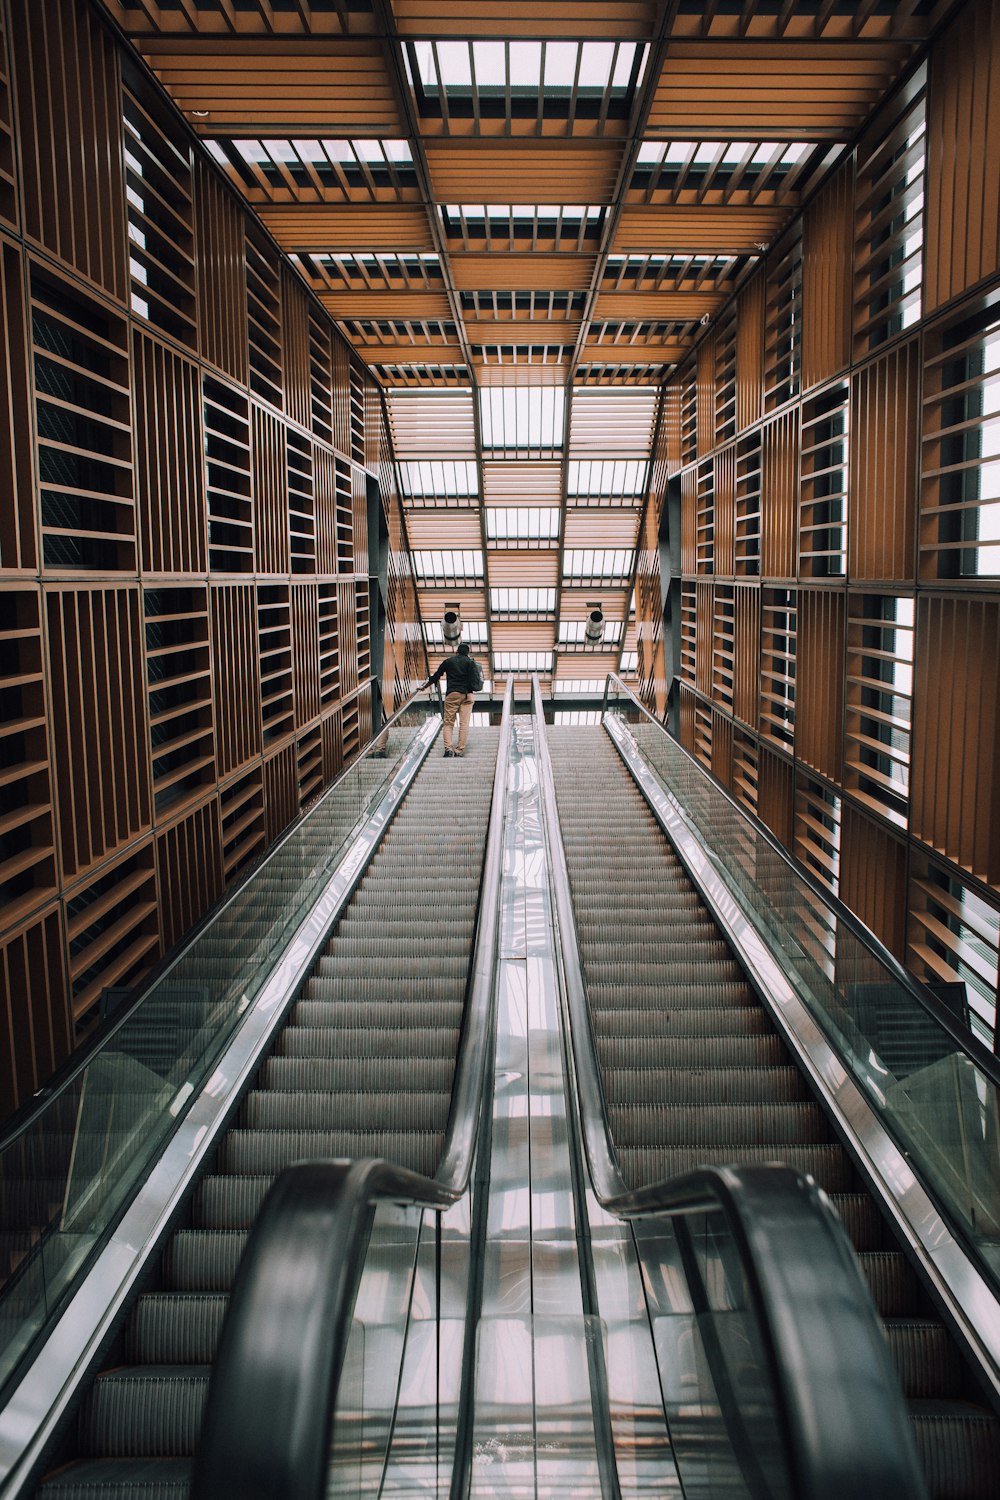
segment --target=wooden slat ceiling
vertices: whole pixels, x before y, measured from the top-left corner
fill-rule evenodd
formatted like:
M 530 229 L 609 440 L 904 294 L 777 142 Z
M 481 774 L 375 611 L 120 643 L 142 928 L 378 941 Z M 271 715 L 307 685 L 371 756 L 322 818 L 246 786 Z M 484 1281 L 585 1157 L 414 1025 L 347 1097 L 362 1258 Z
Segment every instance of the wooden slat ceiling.
M 688 7 L 675 0 L 104 0 L 105 6 L 386 389 L 425 620 L 435 622 L 446 603 L 458 603 L 496 684 L 502 659 L 521 682 L 528 652 L 555 681 L 589 680 L 637 649 L 630 608 L 637 529 L 655 431 L 658 388 L 775 240 L 951 6 L 954 0 L 758 0 Z M 580 626 L 596 602 L 604 611 L 611 646 L 585 647 Z

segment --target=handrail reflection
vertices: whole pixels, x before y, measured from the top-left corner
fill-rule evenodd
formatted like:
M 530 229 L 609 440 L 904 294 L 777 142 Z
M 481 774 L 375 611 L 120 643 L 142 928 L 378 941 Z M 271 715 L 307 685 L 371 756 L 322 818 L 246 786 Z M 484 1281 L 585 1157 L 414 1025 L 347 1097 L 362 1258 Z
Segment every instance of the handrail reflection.
M 926 1494 L 899 1382 L 891 1365 L 876 1312 L 845 1233 L 823 1193 L 811 1179 L 785 1166 L 703 1168 L 634 1191 L 625 1184 L 610 1131 L 592 1023 L 583 980 L 565 852 L 561 836 L 538 677 L 534 677 L 533 696 L 542 802 L 558 928 L 567 1034 L 576 1090 L 577 1112 L 591 1184 L 602 1209 L 618 1218 L 683 1220 L 692 1215 L 723 1212 L 763 1331 L 771 1378 L 778 1396 L 796 1495 L 803 1500 L 834 1500 L 850 1490 L 901 1499 Z M 723 1356 L 707 1342 L 706 1355 L 718 1388 L 729 1385 Z M 734 1438 L 738 1458 L 756 1470 L 755 1456 Z M 743 1436 L 739 1412 L 723 1412 L 724 1419 Z M 752 1487 L 755 1493 L 772 1493 L 758 1471 Z M 815 1379 L 817 1350 L 822 1354 L 823 1379 Z M 690 1275 L 694 1257 L 684 1257 Z
M 330 1430 L 375 1208 L 380 1201 L 440 1212 L 458 1202 L 468 1189 L 474 1162 L 494 1019 L 494 993 L 503 848 L 503 824 L 514 684 L 510 677 L 505 692 L 473 958 L 449 1116 L 439 1167 L 433 1179 L 378 1159 L 295 1163 L 277 1177 L 252 1228 L 238 1271 L 211 1379 L 192 1480 L 192 1500 L 254 1500 L 279 1494 L 292 1500 L 317 1500 L 326 1493 Z

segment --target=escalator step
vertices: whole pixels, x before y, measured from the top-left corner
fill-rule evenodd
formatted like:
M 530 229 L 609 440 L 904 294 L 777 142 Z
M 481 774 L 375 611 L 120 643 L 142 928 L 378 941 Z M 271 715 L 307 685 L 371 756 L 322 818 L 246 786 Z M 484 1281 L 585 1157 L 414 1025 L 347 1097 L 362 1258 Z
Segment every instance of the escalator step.
M 339 1093 L 285 1092 L 274 1090 L 254 1090 L 246 1098 L 240 1112 L 240 1125 L 247 1130 L 267 1131 L 284 1130 L 346 1130 L 367 1128 L 374 1113 L 388 1125 L 398 1130 L 445 1131 L 451 1100 L 450 1088 L 433 1093 L 421 1083 L 422 1061 L 412 1060 L 402 1068 L 397 1060 L 391 1060 L 390 1068 L 379 1084 L 365 1088 L 360 1080 Z
M 845 1154 L 838 1144 L 786 1145 L 778 1151 L 771 1145 L 759 1146 L 739 1144 L 722 1146 L 664 1147 L 626 1148 L 618 1151 L 625 1182 L 631 1185 L 645 1185 L 661 1182 L 702 1165 L 767 1164 L 779 1160 L 801 1172 L 812 1175 L 827 1193 L 846 1192 L 850 1185 L 850 1171 Z
M 286 1058 L 339 1058 L 343 1056 L 357 1056 L 358 1052 L 344 1052 L 342 1038 L 349 1038 L 349 1046 L 358 1048 L 357 1029 L 345 1024 L 357 1019 L 358 1007 L 353 1013 L 343 1018 L 345 1025 L 288 1026 L 279 1041 L 279 1053 Z M 398 1034 L 402 1045 L 402 1038 L 412 1034 L 415 1007 L 404 1003 L 394 1004 L 366 1005 L 364 1012 L 370 1021 L 370 1030 L 365 1033 L 368 1047 L 391 1046 L 390 1038 Z M 420 1037 L 421 1051 L 436 1045 L 453 1056 L 459 1044 L 459 1023 L 462 1018 L 462 1005 L 456 1003 L 442 1008 L 440 1019 L 432 1023 L 426 1018 L 427 1037 Z
M 858 1260 L 878 1312 L 883 1319 L 912 1317 L 918 1312 L 916 1284 L 908 1265 L 900 1251 L 858 1251 Z
M 424 1032 L 411 1033 L 413 1041 L 408 1054 L 364 1057 L 311 1058 L 273 1057 L 265 1064 L 262 1076 L 263 1088 L 278 1092 L 298 1092 L 321 1091 L 335 1093 L 346 1091 L 371 1091 L 400 1088 L 437 1093 L 449 1092 L 454 1068 L 453 1055 L 425 1058 L 422 1045 L 425 1035 L 429 1040 L 435 1036 L 433 1027 Z
M 1000 1422 L 982 1409 L 960 1401 L 917 1402 L 911 1403 L 914 1435 L 932 1500 L 995 1500 L 1000 1491 Z
M 755 1036 L 773 1036 L 773 1026 L 759 1005 L 728 1009 L 721 1006 L 710 1009 L 699 1007 L 688 1010 L 679 1007 L 668 1011 L 634 1008 L 606 1013 L 595 1007 L 593 1017 L 595 1033 L 601 1040 L 609 1034 L 615 1038 L 641 1038 L 647 1035 L 654 1040 L 670 1037 L 683 1038 L 724 1035 Z
M 658 1104 L 800 1102 L 808 1098 L 804 1080 L 799 1071 L 790 1065 L 766 1068 L 668 1068 L 652 1066 L 609 1071 L 604 1076 L 605 1096 L 609 1105 L 626 1106 L 650 1106 Z
M 180 1365 L 208 1365 L 214 1358 L 222 1325 L 229 1299 L 225 1293 L 152 1294 L 141 1297 L 129 1320 L 126 1333 L 126 1356 L 130 1364 L 147 1365 L 171 1364 Z
M 739 1105 L 715 1103 L 709 1109 L 683 1105 L 637 1105 L 610 1108 L 614 1139 L 620 1149 L 636 1149 L 660 1141 L 671 1146 L 729 1146 L 733 1160 L 747 1146 L 770 1146 L 775 1155 L 780 1155 L 785 1144 L 803 1145 L 822 1140 L 828 1133 L 827 1120 L 814 1102 Z
M 187 1457 L 193 1454 L 208 1388 L 209 1368 L 173 1366 L 169 1371 L 157 1367 L 135 1366 L 125 1371 L 113 1371 L 100 1375 L 85 1400 L 78 1421 L 78 1442 L 82 1454 L 104 1457 Z
M 163 1259 L 163 1280 L 171 1291 L 209 1293 L 229 1292 L 247 1239 L 247 1230 L 229 1229 L 180 1230 L 170 1240 Z
M 47 1478 L 39 1492 L 47 1500 L 189 1500 L 191 1464 L 187 1458 L 159 1460 L 145 1462 L 127 1459 L 100 1459 L 80 1464 Z
M 192 1201 L 192 1222 L 195 1228 L 247 1229 L 251 1226 L 272 1183 L 271 1176 L 243 1176 L 211 1174 L 202 1179 Z
M 220 1149 L 220 1165 L 223 1170 L 249 1175 L 275 1175 L 293 1162 L 322 1158 L 382 1157 L 425 1175 L 432 1175 L 437 1165 L 443 1138 L 442 1131 L 366 1128 L 360 1126 L 354 1129 L 249 1131 L 237 1129 L 230 1132 Z
M 734 1067 L 763 1067 L 780 1065 L 787 1054 L 779 1038 L 773 1034 L 756 1036 L 670 1036 L 654 1038 L 649 1036 L 605 1036 L 602 1041 L 602 1051 L 608 1070 L 637 1067 L 663 1068 Z
M 942 1324 L 929 1320 L 904 1320 L 888 1319 L 885 1325 L 887 1340 L 906 1395 L 912 1399 L 944 1398 L 961 1387 L 961 1364 L 955 1344 L 948 1336 Z
M 856 1250 L 876 1250 L 882 1247 L 884 1235 L 884 1224 L 872 1197 L 869 1193 L 856 1192 L 849 1194 L 835 1194 L 831 1200 L 848 1236 Z

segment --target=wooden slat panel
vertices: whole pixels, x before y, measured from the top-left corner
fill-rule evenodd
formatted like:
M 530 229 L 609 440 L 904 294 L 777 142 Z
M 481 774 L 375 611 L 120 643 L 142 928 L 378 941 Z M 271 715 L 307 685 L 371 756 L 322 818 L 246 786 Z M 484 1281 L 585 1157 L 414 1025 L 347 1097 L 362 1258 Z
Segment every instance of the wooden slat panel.
M 917 340 L 910 340 L 854 374 L 851 381 L 850 508 L 848 531 L 849 570 L 852 580 L 910 580 L 914 577 L 919 429 L 920 360 Z
M 874 106 L 908 56 L 908 49 L 891 43 L 790 41 L 758 41 L 743 36 L 723 42 L 674 41 L 657 87 L 647 127 L 651 131 L 689 137 L 696 132 L 731 132 L 736 119 L 741 130 L 768 140 L 789 132 L 794 139 L 849 138 Z
M 853 156 L 836 172 L 807 207 L 803 220 L 803 272 L 802 386 L 805 391 L 840 372 L 850 363 L 853 235 Z
M 842 782 L 842 740 L 844 705 L 844 662 L 846 615 L 846 595 L 839 590 L 800 589 L 798 599 L 798 640 L 796 670 L 796 726 L 795 745 L 798 758 L 833 781 Z
M 736 584 L 734 589 L 735 601 L 735 653 L 732 709 L 735 717 L 755 728 L 758 718 L 760 643 L 760 589 L 754 584 Z
M 714 699 L 728 713 L 732 713 L 735 660 L 735 609 L 733 584 L 718 582 L 714 586 L 711 648 L 712 660 L 711 692 Z
M 209 564 L 212 571 L 227 573 L 249 573 L 254 571 L 253 470 L 251 459 L 251 419 L 254 411 L 243 390 L 206 375 L 203 384 L 203 415 L 206 457 L 206 496 L 209 525 Z
M 713 451 L 715 434 L 715 370 L 714 333 L 710 330 L 708 335 L 701 343 L 696 351 L 697 371 L 697 452 L 699 457 L 703 457 Z
M 435 248 L 425 208 L 407 205 L 363 206 L 344 205 L 318 212 L 313 206 L 260 207 L 260 218 L 277 241 L 287 250 L 319 254 L 323 252 L 352 254 L 360 251 L 411 252 L 428 252 Z
M 997 691 L 997 662 L 1000 658 L 1000 603 L 994 598 L 918 597 L 916 620 L 911 828 L 914 835 L 980 879 L 995 883 L 1000 879 L 1000 792 L 996 772 L 1000 751 L 1000 702 Z
M 437 200 L 450 203 L 481 202 L 484 182 L 490 184 L 491 202 L 527 204 L 610 204 L 622 153 L 622 144 L 610 141 L 582 144 L 532 141 L 506 141 L 502 147 L 492 145 L 428 143 L 426 153 L 431 183 Z
M 252 584 L 214 584 L 210 591 L 217 732 L 217 753 L 220 776 L 224 777 L 244 766 L 248 760 L 260 755 L 260 684 L 257 645 L 255 589 Z
M 759 751 L 758 772 L 758 796 L 757 815 L 786 847 L 791 847 L 794 810 L 794 776 L 792 764 L 762 744 Z
M 173 946 L 205 913 L 219 899 L 223 884 L 221 828 L 218 798 L 212 799 L 190 812 L 183 818 L 158 834 L 156 840 L 156 859 L 159 894 L 161 940 L 164 951 Z
M 154 807 L 157 820 L 176 816 L 181 807 L 203 799 L 216 782 L 210 629 L 206 586 L 202 583 L 186 587 L 146 588 L 143 593 L 146 669 Z
M 90 1019 L 105 987 L 127 988 L 137 983 L 160 954 L 159 924 L 153 842 L 152 836 L 101 872 L 82 888 L 78 885 L 68 893 L 63 906 L 68 945 L 72 1017 L 79 1023 Z
M 11 88 L 11 69 L 5 15 L 0 15 L 0 216 L 14 227 L 18 220 L 16 147 L 14 139 L 13 118 L 14 112 Z
M 533 291 L 543 288 L 547 291 L 587 290 L 597 261 L 595 256 L 566 253 L 553 255 L 535 254 L 486 255 L 472 254 L 455 254 L 449 257 L 455 285 L 460 290 L 476 291 L 491 290 L 497 287 L 497 278 L 501 277 L 504 291 L 528 290 Z M 475 324 L 469 324 L 470 330 L 475 336 Z
M 925 307 L 929 312 L 1000 268 L 1000 185 L 992 143 L 1000 126 L 1000 6 L 996 0 L 976 0 L 962 9 L 936 44 L 931 61 L 927 127 L 927 191 L 925 267 Z
M 312 583 L 295 583 L 291 590 L 295 719 L 296 727 L 300 728 L 319 718 L 321 706 L 319 585 Z
M 731 445 L 714 456 L 714 506 L 715 516 L 714 539 L 714 569 L 717 576 L 732 577 L 735 572 L 735 499 L 736 477 L 736 445 Z
M 263 787 L 265 816 L 268 844 L 273 843 L 298 813 L 299 807 L 295 747 L 294 743 L 289 743 L 276 751 L 265 759 L 263 765 Z
M 712 685 L 714 600 L 714 583 L 699 581 L 696 586 L 695 617 L 695 665 L 696 669 L 695 684 L 699 692 L 707 698 L 711 695 Z
M 255 403 L 250 407 L 253 490 L 253 535 L 255 572 L 286 575 L 290 572 L 289 527 L 287 481 L 286 429 L 281 420 L 273 413 Z
M 266 748 L 286 741 L 294 732 L 295 720 L 290 584 L 258 584 L 257 593 L 257 622 L 262 744 Z
M 262 767 L 260 763 L 219 788 L 219 804 L 221 823 L 221 843 L 224 883 L 228 884 L 242 868 L 262 851 L 266 837 L 263 802 Z
M 763 578 L 792 579 L 796 572 L 797 513 L 799 462 L 799 413 L 793 409 L 761 428 L 762 514 L 761 571 Z
M 840 897 L 902 962 L 905 957 L 906 927 L 906 880 L 907 852 L 905 843 L 851 804 L 849 800 L 843 804 Z
M 51 897 L 57 887 L 53 780 L 51 772 L 41 611 L 43 606 L 37 586 L 8 584 L 0 593 L 0 698 L 3 708 L 0 737 L 3 805 L 0 809 L 0 906 L 2 927 L 13 926 Z
M 393 0 L 393 12 L 401 36 L 430 37 L 477 36 L 598 38 L 605 39 L 651 39 L 659 12 L 652 0 L 541 0 L 443 0 Z
M 309 426 L 311 416 L 310 367 L 310 303 L 304 289 L 286 267 L 282 267 L 281 275 L 284 387 L 284 410 L 291 419 L 303 427 Z
M 207 110 L 212 135 L 317 136 L 335 137 L 368 134 L 399 137 L 403 132 L 382 47 L 377 40 L 283 41 L 273 35 L 259 41 L 226 36 L 222 47 L 217 39 L 188 39 L 180 46 L 172 40 L 143 40 L 142 52 L 183 113 Z
M 615 251 L 654 251 L 666 246 L 675 251 L 704 251 L 709 247 L 714 254 L 756 254 L 761 244 L 767 244 L 774 240 L 790 217 L 790 210 L 781 208 L 722 208 L 677 206 L 669 208 L 626 208 L 622 214 L 615 242 Z M 565 197 L 554 201 L 579 201 L 602 202 L 606 199 L 590 198 L 576 200 Z M 690 134 L 690 125 L 682 134 Z
M 62 869 L 65 878 L 82 874 L 149 828 L 151 820 L 150 767 L 145 723 L 142 636 L 138 588 L 120 588 L 67 590 L 50 588 L 46 595 L 49 658 L 51 677 L 53 749 L 61 814 Z
M 30 431 L 28 376 L 23 271 L 20 248 L 5 239 L 0 239 L 0 330 L 6 357 L 0 361 L 0 409 L 6 415 L 0 425 L 0 571 L 35 571 L 37 559 L 34 495 L 30 447 L 20 436 Z
M 89 7 L 76 0 L 12 0 L 10 48 L 15 57 L 25 234 L 123 303 L 127 300 L 127 283 L 121 115 L 115 42 Z
M 7 935 L 0 945 L 0 1092 L 7 1114 L 26 1102 L 39 1090 L 68 1055 L 72 1041 L 67 1007 L 64 942 L 59 910 L 54 907 L 36 917 L 24 927 Z
M 765 278 L 763 272 L 758 270 L 741 290 L 737 302 L 736 393 L 736 431 L 742 431 L 762 416 L 763 355 L 763 333 Z
M 610 392 L 598 389 L 585 389 L 574 392 L 570 409 L 569 445 L 571 458 L 580 458 L 593 454 L 646 459 L 650 451 L 656 408 L 656 390 L 616 391 Z
M 140 523 L 141 560 L 143 573 L 203 573 L 207 567 L 207 525 L 200 381 L 197 365 L 137 329 L 133 333 L 133 401 L 135 412 L 137 500 Z
M 246 292 L 245 236 L 241 214 L 231 194 L 207 165 L 199 164 L 196 174 L 199 314 L 202 357 L 236 380 L 246 383 L 248 370 L 248 342 Z

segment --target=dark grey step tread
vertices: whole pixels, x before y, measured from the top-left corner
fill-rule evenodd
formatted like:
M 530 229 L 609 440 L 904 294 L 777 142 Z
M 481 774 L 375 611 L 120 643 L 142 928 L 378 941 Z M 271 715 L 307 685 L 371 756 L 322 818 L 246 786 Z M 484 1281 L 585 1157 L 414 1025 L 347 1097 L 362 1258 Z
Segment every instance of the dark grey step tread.
M 771 1066 L 780 1065 L 788 1055 L 779 1037 L 773 1032 L 769 1035 L 708 1035 L 697 1037 L 603 1036 L 602 1052 L 607 1069 L 640 1066 L 660 1067 Z
M 909 1264 L 900 1251 L 886 1250 L 856 1252 L 858 1261 L 880 1316 L 885 1319 L 904 1319 L 918 1314 L 920 1301 L 918 1284 Z
M 760 1002 L 746 981 L 721 981 L 714 983 L 709 979 L 679 983 L 658 981 L 647 983 L 630 980 L 590 982 L 587 988 L 592 1010 L 604 1012 L 633 1009 L 640 1005 L 656 1011 L 679 1007 L 686 1009 L 716 1005 L 723 1007 L 761 1008 Z
M 193 1196 L 191 1215 L 193 1228 L 232 1229 L 250 1229 L 274 1180 L 271 1174 L 246 1175 L 213 1173 L 202 1178 Z
M 191 1459 L 102 1459 L 75 1463 L 46 1479 L 37 1493 L 53 1500 L 188 1500 L 191 1477 Z
M 655 1147 L 617 1148 L 623 1175 L 629 1186 L 636 1189 L 664 1181 L 702 1165 L 729 1165 L 764 1164 L 781 1161 L 801 1172 L 812 1175 L 823 1189 L 830 1194 L 850 1190 L 852 1174 L 846 1154 L 838 1144 L 823 1143 L 808 1145 L 783 1145 L 778 1152 L 773 1145 L 665 1146 Z
M 778 1147 L 788 1144 L 804 1144 L 828 1140 L 830 1128 L 825 1116 L 814 1101 L 791 1103 L 686 1105 L 670 1104 L 610 1106 L 609 1115 L 614 1139 L 620 1147 L 638 1149 L 658 1142 L 676 1146 L 716 1146 L 729 1143 L 735 1158 L 743 1144 Z
M 605 1096 L 609 1104 L 626 1105 L 644 1105 L 694 1103 L 706 1104 L 795 1102 L 808 1100 L 809 1096 L 803 1077 L 797 1068 L 787 1064 L 779 1067 L 745 1067 L 684 1068 L 642 1067 L 606 1069 L 604 1073 Z
M 147 1365 L 209 1365 L 214 1359 L 223 1322 L 229 1303 L 227 1293 L 156 1292 L 143 1295 L 134 1309 L 127 1325 L 125 1342 L 126 1356 L 130 1364 Z
M 884 1321 L 884 1328 L 894 1362 L 907 1397 L 911 1399 L 928 1399 L 947 1398 L 961 1389 L 962 1367 L 957 1347 L 942 1324 L 936 1320 L 891 1318 Z
M 342 1039 L 356 1037 L 350 1023 L 357 1018 L 357 1007 L 353 1016 L 343 1016 L 343 1026 L 288 1026 L 279 1038 L 280 1055 L 290 1058 L 339 1058 L 342 1054 Z M 372 1027 L 372 1041 L 378 1031 L 389 1031 L 394 1028 L 407 1028 L 414 1017 L 414 1006 L 403 1003 L 365 1007 Z M 462 1014 L 462 1001 L 443 1009 L 441 1017 L 435 1027 L 435 1035 L 450 1056 L 456 1048 Z
M 303 1018 L 313 1014 L 315 1006 L 322 1005 L 330 1007 L 346 1004 L 352 1005 L 356 1021 L 362 1012 L 367 1018 L 367 1006 L 382 1003 L 400 1004 L 408 1000 L 424 1008 L 428 1015 L 436 1017 L 447 1013 L 447 1007 L 462 999 L 467 975 L 467 964 L 454 964 L 458 982 L 445 987 L 440 976 L 409 973 L 405 985 L 387 993 L 385 977 L 371 972 L 348 979 L 340 974 L 315 975 L 308 982 L 306 997 L 295 1005 L 291 1013 L 291 1024 L 303 1024 Z
M 1000 1421 L 985 1409 L 961 1401 L 917 1401 L 909 1403 L 914 1436 L 932 1500 L 995 1500 L 1000 1491 Z
M 670 1037 L 715 1037 L 720 1035 L 769 1036 L 774 1034 L 773 1024 L 757 1003 L 752 1005 L 727 1007 L 722 1005 L 710 1007 L 696 1006 L 689 1009 L 680 1006 L 664 1009 L 656 1007 L 595 1011 L 593 1017 L 595 1033 L 599 1039 L 608 1035 L 623 1039 L 636 1039 L 648 1035 L 654 1039 Z
M 434 1090 L 417 1086 L 414 1076 L 416 1069 L 412 1060 L 407 1068 L 397 1067 L 394 1078 L 384 1080 L 378 1093 L 371 1087 L 335 1093 L 264 1090 L 251 1091 L 240 1108 L 240 1123 L 244 1129 L 268 1131 L 278 1129 L 307 1130 L 370 1128 L 373 1120 L 397 1129 L 442 1130 L 446 1128 L 451 1101 L 451 1085 Z
M 872 1196 L 863 1190 L 850 1193 L 835 1193 L 830 1195 L 830 1201 L 852 1243 L 857 1250 L 878 1250 L 882 1248 L 885 1240 L 885 1224 Z
M 220 1149 L 219 1164 L 221 1171 L 253 1176 L 275 1174 L 295 1161 L 323 1158 L 381 1157 L 424 1175 L 432 1175 L 437 1167 L 443 1139 L 442 1131 L 430 1129 L 346 1128 L 335 1130 L 316 1130 L 230 1131 Z
M 388 1079 L 410 1090 L 429 1089 L 434 1092 L 450 1092 L 454 1075 L 454 1054 L 424 1053 L 424 1041 L 437 1039 L 434 1027 L 410 1033 L 414 1044 L 405 1052 L 364 1057 L 314 1058 L 271 1057 L 266 1063 L 261 1076 L 262 1088 L 283 1093 L 321 1091 L 374 1091 L 385 1087 Z M 372 1042 L 383 1040 L 377 1036 Z
M 104 1457 L 189 1457 L 193 1454 L 207 1393 L 210 1372 L 207 1366 L 173 1367 L 133 1366 L 100 1374 L 84 1402 L 78 1421 L 78 1444 L 83 1454 Z
M 280 1055 L 285 1057 L 323 1060 L 349 1057 L 360 1058 L 386 1053 L 405 1056 L 410 1048 L 419 1045 L 424 1055 L 454 1056 L 458 1045 L 462 1005 L 456 1002 L 447 1009 L 447 1024 L 436 1024 L 433 1028 L 404 1026 L 398 1016 L 403 1006 L 387 1007 L 397 1012 L 397 1024 L 390 1026 L 379 1024 L 376 1014 L 371 1027 L 359 1028 L 350 1024 L 357 1019 L 357 1013 L 342 1016 L 342 1024 L 311 1025 L 304 1021 L 286 1029 L 279 1040 Z M 324 1011 L 330 1013 L 324 1002 Z
M 707 953 L 699 959 L 662 959 L 643 954 L 630 966 L 629 979 L 635 984 L 677 984 L 710 980 L 717 982 L 746 982 L 742 970 L 726 948 L 726 953 Z M 621 955 L 616 959 L 589 959 L 584 966 L 587 981 L 621 981 Z
M 357 953 L 341 953 L 332 958 L 320 958 L 316 978 L 334 977 L 340 979 L 350 976 L 364 979 L 372 977 L 374 961 L 366 944 L 364 950 Z M 421 959 L 421 978 L 426 979 L 436 976 L 444 978 L 453 977 L 465 977 L 468 971 L 469 951 L 463 954 L 454 956 L 443 956 L 433 952 L 425 953 Z M 391 963 L 404 956 L 408 945 L 402 945 L 400 953 L 387 954 L 383 957 Z
M 207 1293 L 228 1293 L 247 1242 L 249 1230 L 205 1228 L 179 1230 L 171 1238 L 164 1253 L 162 1273 L 166 1289 L 176 1292 Z

